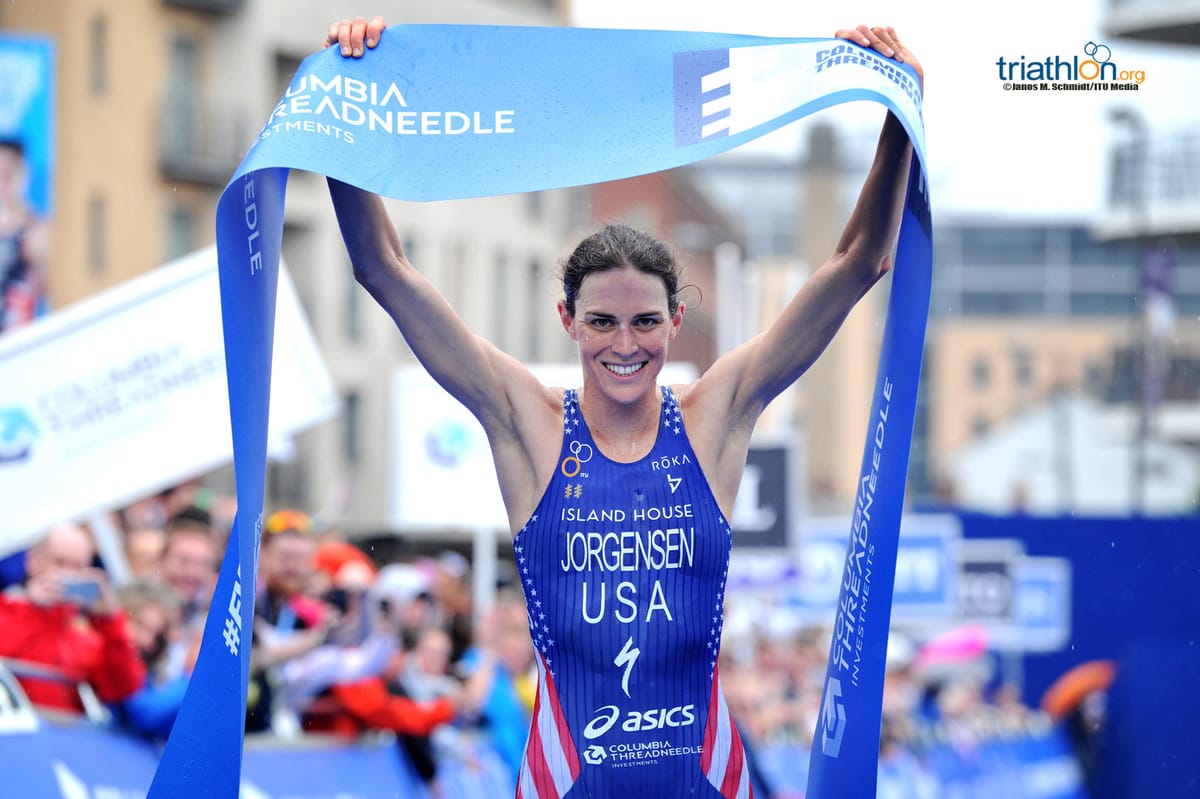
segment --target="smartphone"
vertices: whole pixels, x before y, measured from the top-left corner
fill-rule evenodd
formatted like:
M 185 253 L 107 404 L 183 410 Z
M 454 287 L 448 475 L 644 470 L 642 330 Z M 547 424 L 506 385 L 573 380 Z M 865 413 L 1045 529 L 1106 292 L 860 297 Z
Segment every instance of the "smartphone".
M 324 595 L 324 601 L 331 606 L 337 609 L 340 613 L 344 614 L 347 612 L 349 601 L 349 594 L 344 588 L 332 588 Z
M 67 579 L 62 584 L 62 590 L 64 598 L 78 605 L 86 607 L 100 600 L 101 593 L 99 583 L 90 579 Z

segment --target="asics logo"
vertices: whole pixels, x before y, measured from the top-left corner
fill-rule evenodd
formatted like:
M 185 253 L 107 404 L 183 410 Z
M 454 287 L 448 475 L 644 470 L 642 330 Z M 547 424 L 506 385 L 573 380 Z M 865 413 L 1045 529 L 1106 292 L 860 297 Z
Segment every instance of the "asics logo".
M 646 731 L 667 728 L 676 728 L 689 726 L 696 722 L 695 707 L 694 703 L 670 708 L 654 708 L 642 710 L 630 710 L 625 713 L 620 728 L 626 732 Z M 599 737 L 610 731 L 622 717 L 620 709 L 614 705 L 606 705 L 597 709 L 594 717 L 584 729 L 583 734 L 586 739 L 591 740 Z

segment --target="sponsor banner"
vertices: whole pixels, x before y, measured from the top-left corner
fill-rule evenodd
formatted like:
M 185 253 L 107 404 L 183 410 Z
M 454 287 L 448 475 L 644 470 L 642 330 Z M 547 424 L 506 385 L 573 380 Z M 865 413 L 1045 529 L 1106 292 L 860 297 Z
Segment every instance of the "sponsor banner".
M 968 752 L 945 745 L 932 746 L 923 756 L 920 767 L 912 754 L 902 750 L 880 766 L 878 796 L 1003 796 L 1007 799 L 1088 799 L 1081 772 L 1063 732 L 1055 729 L 999 740 L 984 740 Z M 133 799 L 145 796 L 157 762 L 157 747 L 140 739 L 86 722 L 40 722 L 35 732 L 0 733 L 0 766 L 6 774 L 6 795 L 47 799 Z M 262 740 L 247 743 L 242 777 L 235 796 L 245 799 L 365 799 L 390 796 L 430 799 L 433 795 L 395 744 L 385 740 L 353 744 L 305 743 L 294 745 Z M 515 795 L 513 779 L 495 751 L 484 740 L 460 735 L 442 754 L 437 777 L 442 795 L 456 799 L 493 799 Z M 805 751 L 792 746 L 764 746 L 757 750 L 758 763 L 777 790 L 798 790 L 807 778 Z M 651 744 L 645 751 L 628 745 L 590 745 L 582 757 L 637 759 L 664 755 Z
M 6 773 L 5 795 L 43 799 L 133 799 L 146 796 L 160 758 L 157 746 L 135 736 L 83 721 L 56 723 L 41 719 L 33 732 L 0 733 L 0 766 Z M 428 799 L 433 796 L 396 743 L 390 739 L 347 744 L 305 742 L 293 744 L 264 739 L 247 744 L 240 783 L 231 796 L 246 799 L 369 799 L 381 796 L 398 796 Z M 454 799 L 492 799 L 515 794 L 515 786 L 506 766 L 489 746 L 472 737 L 462 735 L 439 765 L 438 781 Z M 199 786 L 186 796 L 209 795 Z
M 798 538 L 799 520 L 804 508 L 803 440 L 798 433 L 784 433 L 777 436 L 756 437 L 752 440 L 730 521 L 735 551 L 746 549 L 768 549 L 787 550 L 793 548 Z
M 842 582 L 846 548 L 844 521 L 822 517 L 801 520 L 800 544 L 791 551 L 780 550 L 769 553 L 734 552 L 731 562 L 728 589 L 732 596 L 742 592 L 767 593 L 774 606 L 785 609 L 796 624 L 827 624 L 836 607 Z M 961 542 L 958 520 L 954 516 L 911 514 L 902 517 L 897 553 L 892 619 L 898 625 L 918 625 L 941 622 L 953 618 L 957 608 L 958 559 L 957 552 Z
M 1066 558 L 1025 556 L 1017 562 L 1013 574 L 1012 618 L 1010 622 L 990 624 L 991 646 L 1003 650 L 1033 652 L 1051 652 L 1063 650 L 1069 643 L 1071 636 L 1072 563 Z
M 119 506 L 230 462 L 233 451 L 227 404 L 215 250 L 208 247 L 0 338 L 0 495 L 5 497 L 4 513 L 0 515 L 0 554 L 25 546 L 51 524 Z M 338 410 L 337 395 L 291 284 L 285 276 L 282 283 L 270 437 L 279 441 L 330 417 Z

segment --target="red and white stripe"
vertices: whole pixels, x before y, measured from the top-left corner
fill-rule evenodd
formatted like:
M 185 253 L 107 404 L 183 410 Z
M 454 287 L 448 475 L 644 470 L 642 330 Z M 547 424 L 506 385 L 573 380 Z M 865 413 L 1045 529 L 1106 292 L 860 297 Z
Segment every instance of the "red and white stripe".
M 580 775 L 580 762 L 570 734 L 553 679 L 539 650 L 536 655 L 539 678 L 539 687 L 534 709 L 529 739 L 519 776 L 516 795 L 517 799 L 562 799 Z
M 733 721 L 720 686 L 718 669 L 714 669 L 711 696 L 704 736 L 701 764 L 702 770 L 711 784 L 727 799 L 752 799 L 752 792 L 749 782 L 749 774 L 745 764 L 743 746 Z

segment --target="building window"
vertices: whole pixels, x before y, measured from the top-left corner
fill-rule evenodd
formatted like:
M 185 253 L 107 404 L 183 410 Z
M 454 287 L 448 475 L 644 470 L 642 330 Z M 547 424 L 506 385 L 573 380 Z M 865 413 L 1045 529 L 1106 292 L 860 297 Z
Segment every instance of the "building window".
M 985 356 L 976 356 L 971 363 L 971 383 L 974 388 L 979 389 L 984 389 L 989 385 L 990 379 L 990 362 Z
M 1014 365 L 1014 378 L 1017 386 L 1023 388 L 1029 387 L 1033 382 L 1033 365 L 1030 353 L 1025 348 L 1015 348 L 1012 354 Z
M 342 440 L 343 456 L 346 462 L 351 465 L 355 465 L 361 460 L 361 417 L 362 409 L 361 395 L 355 391 L 350 391 L 343 396 L 342 433 Z
M 534 256 L 528 263 L 528 286 L 527 295 L 530 299 L 530 303 L 524 315 L 527 319 L 525 355 L 533 360 L 538 360 L 540 356 L 539 347 L 539 319 L 541 318 L 542 276 L 543 272 L 541 260 Z
M 402 245 L 405 256 L 410 263 L 419 267 L 420 263 L 420 242 L 411 234 L 402 237 Z
M 991 266 L 1018 265 L 1041 266 L 1045 263 L 1047 255 L 1045 228 L 1008 227 L 964 227 L 962 242 L 964 264 L 968 266 Z
M 195 215 L 190 209 L 183 207 L 177 207 L 171 210 L 168 221 L 167 260 L 173 260 L 181 257 L 195 250 L 195 236 L 196 220 Z
M 282 97 L 290 85 L 292 79 L 298 70 L 302 59 L 297 58 L 287 53 L 276 53 L 275 58 L 274 91 L 271 97 Z
M 508 285 L 509 261 L 507 253 L 502 250 L 497 250 L 494 256 L 493 267 L 493 315 L 494 343 L 502 350 L 506 349 L 508 328 L 508 321 L 512 311 L 508 306 Z
M 363 294 L 351 268 L 347 268 L 342 271 L 345 276 L 345 334 L 348 341 L 353 342 L 362 342 L 364 332 L 363 321 Z
M 89 86 L 94 96 L 101 96 L 106 93 L 108 85 L 108 28 L 106 16 L 98 15 L 91 19 L 88 32 L 88 46 Z
M 971 426 L 971 432 L 973 437 L 978 438 L 983 436 L 989 431 L 991 424 L 989 420 L 985 415 L 978 414 L 972 419 Z
M 527 216 L 530 220 L 537 221 L 543 219 L 544 207 L 543 193 L 539 191 L 526 192 L 524 196 Z
M 196 122 L 196 103 L 192 96 L 197 84 L 197 48 L 195 42 L 185 37 L 177 36 L 171 41 L 167 79 L 167 94 L 169 107 L 167 132 L 170 152 L 181 155 L 195 154 Z
M 107 269 L 107 213 L 105 197 L 99 193 L 95 193 L 88 199 L 87 212 L 87 262 L 91 273 L 95 276 L 103 275 Z
M 1103 364 L 1093 360 L 1088 360 L 1084 366 L 1084 379 L 1085 389 L 1091 396 L 1102 396 L 1107 382 L 1107 370 Z
M 443 293 L 449 303 L 457 309 L 459 313 L 466 314 L 468 306 L 466 286 L 468 282 L 466 276 L 467 266 L 466 262 L 467 256 L 466 245 L 460 240 L 452 239 L 445 242 L 444 256 L 441 260 L 441 284 L 444 288 Z

